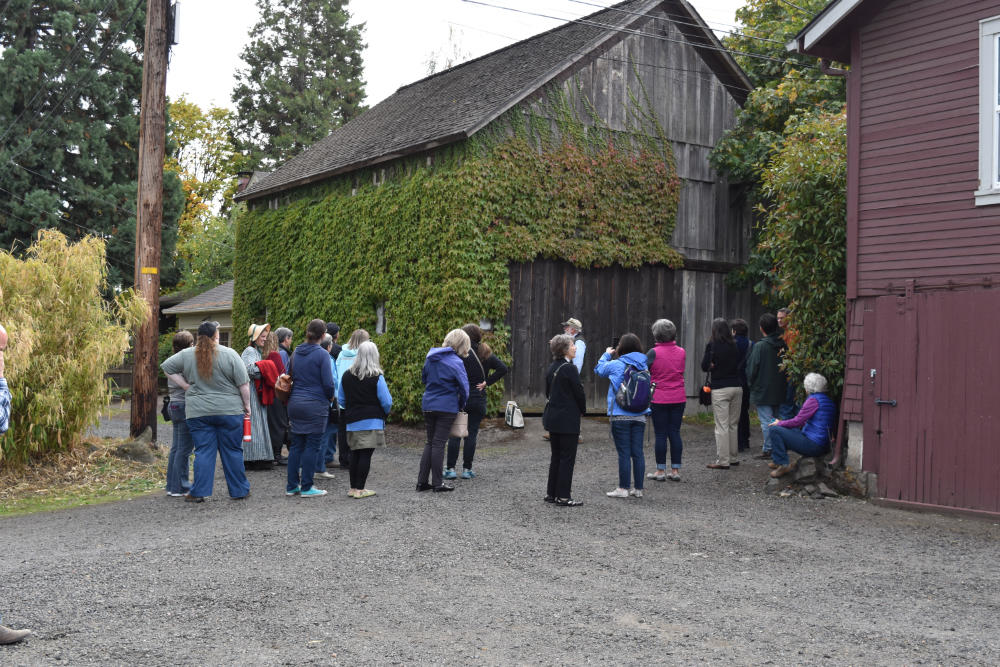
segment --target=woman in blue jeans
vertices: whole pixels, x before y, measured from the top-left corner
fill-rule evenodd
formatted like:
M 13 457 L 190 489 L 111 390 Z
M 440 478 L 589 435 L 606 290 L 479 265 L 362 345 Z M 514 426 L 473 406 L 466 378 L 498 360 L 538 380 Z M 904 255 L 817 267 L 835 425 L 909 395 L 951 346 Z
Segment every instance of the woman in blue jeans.
M 286 496 L 317 497 L 326 495 L 327 491 L 314 487 L 314 474 L 324 432 L 327 426 L 330 404 L 334 400 L 336 389 L 329 353 L 318 344 L 326 333 L 325 320 L 313 319 L 307 326 L 305 342 L 297 346 L 290 361 L 292 388 L 287 408 L 290 425 L 290 446 L 287 467 Z
M 683 445 L 680 433 L 686 402 L 684 375 L 687 352 L 676 344 L 676 327 L 669 319 L 658 319 L 651 328 L 656 346 L 646 353 L 652 381 L 655 386 L 650 407 L 655 439 L 654 449 L 657 469 L 646 477 L 658 481 L 669 481 L 679 482 Z M 670 446 L 671 470 L 666 472 L 668 439 Z
M 185 402 L 185 390 L 172 380 L 168 379 L 169 404 L 168 408 L 172 425 L 172 442 L 168 460 L 166 484 L 166 494 L 171 497 L 182 497 L 190 488 L 189 466 L 191 454 L 194 448 L 189 429 L 186 423 Z M 172 341 L 173 354 L 194 346 L 194 336 L 185 329 L 175 334 Z
M 795 417 L 787 420 L 775 420 L 771 422 L 772 451 L 771 476 L 777 478 L 792 471 L 787 451 L 791 450 L 807 457 L 823 456 L 829 451 L 832 428 L 834 424 L 836 413 L 836 404 L 826 395 L 827 385 L 826 378 L 817 373 L 808 373 L 803 381 L 803 385 L 808 397 Z
M 185 497 L 186 501 L 200 503 L 213 492 L 216 458 L 221 459 L 230 496 L 236 500 L 249 496 L 250 488 L 244 469 L 241 426 L 244 416 L 250 415 L 250 398 L 249 377 L 240 355 L 230 348 L 219 344 L 218 322 L 203 322 L 199 325 L 196 347 L 182 350 L 164 361 L 161 367 L 168 378 L 185 391 L 185 405 L 186 421 L 195 448 L 194 481 Z
M 633 332 L 622 335 L 617 348 L 607 348 L 594 370 L 596 375 L 610 379 L 607 397 L 607 413 L 610 418 L 611 433 L 618 453 L 619 471 L 619 484 L 617 488 L 607 493 L 609 497 L 626 498 L 630 496 L 642 498 L 645 467 L 643 440 L 648 409 L 635 413 L 627 411 L 618 405 L 614 398 L 625 377 L 626 366 L 631 366 L 639 370 L 647 370 L 647 361 L 639 339 Z M 635 486 L 630 489 L 630 472 Z

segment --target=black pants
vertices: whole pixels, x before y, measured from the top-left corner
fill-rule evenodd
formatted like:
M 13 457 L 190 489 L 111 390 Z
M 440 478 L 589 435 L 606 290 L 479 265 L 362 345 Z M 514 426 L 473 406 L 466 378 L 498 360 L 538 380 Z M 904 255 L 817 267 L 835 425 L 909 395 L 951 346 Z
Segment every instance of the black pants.
M 471 470 L 476 447 L 479 428 L 486 412 L 486 402 L 484 398 L 478 400 L 471 399 L 467 402 L 466 409 L 468 416 L 468 435 L 464 440 L 463 463 L 465 469 Z M 457 462 L 461 438 L 450 437 L 448 441 L 447 454 L 447 468 L 454 468 Z
M 427 484 L 429 476 L 433 487 L 441 487 L 445 450 L 445 446 L 449 436 L 451 427 L 456 417 L 456 413 L 438 412 L 424 412 L 427 439 L 420 462 L 417 484 Z
M 358 449 L 350 451 L 350 461 L 349 468 L 350 484 L 351 488 L 360 490 L 364 489 L 370 469 L 371 457 L 375 449 L 369 448 L 367 449 Z
M 286 405 L 275 397 L 273 403 L 267 407 L 267 424 L 273 452 L 274 460 L 280 460 L 283 446 L 290 443 L 289 436 L 289 424 Z
M 738 451 L 749 450 L 750 427 L 749 412 L 749 387 L 744 384 L 738 426 Z
M 345 415 L 343 410 L 339 410 L 339 419 L 337 440 L 339 465 L 343 468 L 350 468 L 350 448 L 347 442 L 347 436 Z
M 571 498 L 571 487 L 577 449 L 579 438 L 579 434 L 550 433 L 550 443 L 551 455 L 548 478 L 547 495 L 556 498 L 562 498 L 567 499 Z

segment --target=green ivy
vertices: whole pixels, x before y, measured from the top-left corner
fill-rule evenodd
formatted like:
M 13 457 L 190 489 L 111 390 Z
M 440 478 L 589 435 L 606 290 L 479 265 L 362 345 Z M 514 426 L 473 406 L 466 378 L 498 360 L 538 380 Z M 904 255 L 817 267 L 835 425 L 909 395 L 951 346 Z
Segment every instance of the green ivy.
M 839 398 L 842 391 L 846 342 L 845 288 L 846 272 L 846 113 L 829 114 L 818 111 L 790 118 L 785 142 L 765 171 L 764 190 L 775 206 L 766 211 L 766 229 L 760 248 L 777 261 L 774 270 L 778 295 L 792 310 L 791 324 L 784 335 L 790 349 L 785 358 L 785 368 L 798 385 L 807 372 L 819 372 L 829 380 L 831 397 Z
M 346 336 L 354 328 L 367 328 L 379 348 L 394 402 L 394 415 L 408 422 L 421 419 L 421 368 L 428 348 L 439 345 L 448 329 L 484 319 L 502 323 L 510 305 L 508 263 L 547 258 L 568 261 L 579 267 L 638 266 L 652 262 L 679 268 L 684 258 L 669 244 L 676 220 L 679 186 L 671 150 L 646 101 L 631 113 L 637 124 L 627 132 L 613 132 L 594 118 L 586 124 L 572 111 L 580 106 L 559 90 L 548 90 L 544 101 L 509 111 L 470 140 L 438 151 L 429 167 L 425 157 L 402 159 L 386 168 L 386 180 L 380 184 L 383 168 L 363 170 L 289 193 L 290 202 L 280 208 L 248 211 L 238 220 L 233 329 L 240 332 L 266 314 L 272 326 L 288 326 L 300 333 L 314 316 L 339 322 Z M 505 359 L 510 332 L 499 325 L 487 341 Z M 376 305 L 385 303 L 388 331 L 375 336 Z M 498 385 L 490 392 L 490 410 L 496 410 L 503 394 Z

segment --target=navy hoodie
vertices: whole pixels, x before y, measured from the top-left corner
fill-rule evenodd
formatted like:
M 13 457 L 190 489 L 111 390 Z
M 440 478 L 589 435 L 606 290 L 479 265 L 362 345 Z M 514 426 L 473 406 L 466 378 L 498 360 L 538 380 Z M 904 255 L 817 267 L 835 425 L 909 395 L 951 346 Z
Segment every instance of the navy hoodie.
M 469 382 L 463 361 L 450 346 L 449 347 L 431 348 L 426 357 L 422 372 L 422 380 L 425 385 L 421 408 L 426 412 L 432 411 L 450 413 L 456 413 L 464 409 L 469 393 Z

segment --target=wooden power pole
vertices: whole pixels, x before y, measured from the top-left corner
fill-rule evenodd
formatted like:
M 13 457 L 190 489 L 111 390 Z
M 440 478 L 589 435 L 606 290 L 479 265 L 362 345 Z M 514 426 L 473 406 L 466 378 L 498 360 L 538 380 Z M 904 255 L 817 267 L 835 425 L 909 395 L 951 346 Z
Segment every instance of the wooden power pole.
M 163 172 L 165 152 L 165 130 L 166 80 L 168 53 L 167 18 L 169 0 L 147 0 L 147 7 L 140 114 L 137 214 L 134 283 L 137 291 L 150 306 L 149 316 L 141 325 L 135 338 L 130 431 L 132 437 L 138 436 L 147 426 L 151 428 L 154 442 L 157 434 L 157 402 L 158 336 L 161 242 L 161 232 L 163 213 Z

